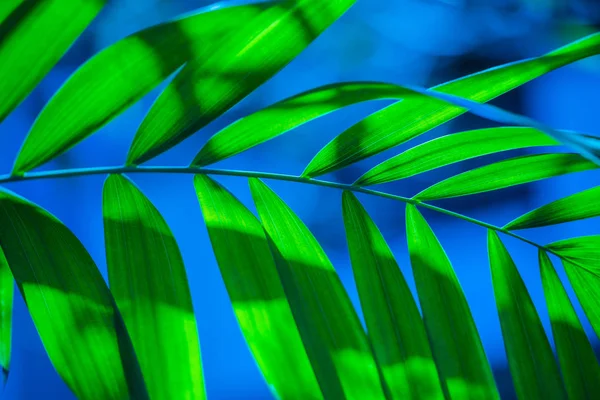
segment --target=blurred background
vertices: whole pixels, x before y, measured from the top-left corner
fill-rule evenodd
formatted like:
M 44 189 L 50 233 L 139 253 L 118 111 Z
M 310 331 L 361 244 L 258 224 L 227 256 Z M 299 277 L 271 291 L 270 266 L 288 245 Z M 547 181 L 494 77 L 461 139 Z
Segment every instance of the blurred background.
M 356 5 L 279 74 L 215 122 L 149 164 L 153 165 L 187 165 L 211 134 L 239 118 L 279 100 L 319 85 L 350 80 L 373 80 L 429 86 L 504 63 L 541 54 L 598 30 L 600 19 L 600 2 L 591 0 L 358 0 Z M 241 336 L 216 264 L 189 175 L 134 175 L 130 176 L 162 212 L 176 236 L 186 263 L 198 323 L 207 392 L 210 399 L 267 399 L 272 398 Z M 212 3 L 205 0 L 115 0 L 107 7 L 30 97 L 0 125 L 0 174 L 8 173 L 22 141 L 42 107 L 75 69 L 96 52 L 135 31 Z M 425 210 L 425 215 L 445 247 L 463 287 L 504 399 L 514 398 L 494 302 L 483 228 Z M 494 104 L 527 115 L 556 128 L 600 134 L 596 98 L 600 82 L 600 59 L 595 57 L 555 71 L 495 100 Z M 349 126 L 390 102 L 381 101 L 354 106 L 327 116 L 257 148 L 220 163 L 216 167 L 299 174 L 322 146 Z M 10 184 L 9 188 L 50 210 L 80 238 L 106 277 L 101 208 L 102 176 Z M 300 216 L 323 245 L 357 306 L 358 302 L 349 261 L 341 215 L 341 191 L 292 183 L 267 182 Z M 75 399 L 52 368 L 19 293 L 15 293 L 13 358 L 10 378 L 2 395 L 7 399 Z M 438 202 L 442 206 L 500 226 L 539 205 L 598 184 L 600 175 L 592 171 L 481 195 Z M 93 136 L 42 169 L 122 165 L 136 129 L 163 85 Z M 406 246 L 403 205 L 389 200 L 360 196 L 394 251 L 405 276 L 414 290 Z M 325 178 L 348 183 L 379 162 L 407 148 L 440 135 L 494 125 L 467 114 L 404 145 L 330 175 Z M 551 335 L 537 264 L 537 252 L 527 244 L 505 238 L 535 303 L 547 331 Z M 493 156 L 453 165 L 380 188 L 396 194 L 411 195 L 444 178 L 501 157 Z M 598 219 L 524 232 L 527 237 L 544 244 L 561 238 L 598 233 Z M 245 178 L 217 178 L 254 210 Z M 599 346 L 586 318 L 576 305 L 589 336 Z M 526 149 L 509 155 L 526 154 Z

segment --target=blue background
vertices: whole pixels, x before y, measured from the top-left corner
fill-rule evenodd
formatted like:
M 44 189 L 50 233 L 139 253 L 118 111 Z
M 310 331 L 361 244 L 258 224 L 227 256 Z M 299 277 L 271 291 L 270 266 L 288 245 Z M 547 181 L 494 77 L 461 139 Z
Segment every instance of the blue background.
M 580 0 L 493 0 L 358 0 L 355 6 L 278 75 L 215 122 L 149 165 L 187 165 L 209 136 L 236 119 L 286 97 L 322 84 L 352 80 L 375 80 L 429 86 L 510 61 L 539 55 L 592 32 L 600 21 L 600 3 Z M 206 384 L 209 399 L 267 399 L 271 396 L 240 334 L 213 256 L 189 175 L 135 175 L 131 176 L 166 217 L 178 241 L 185 260 L 198 322 Z M 15 155 L 37 113 L 77 66 L 102 48 L 135 31 L 210 3 L 198 0 L 118 0 L 109 5 L 26 101 L 0 125 L 0 174 L 9 172 Z M 513 397 L 489 273 L 484 229 L 443 215 L 424 212 L 451 259 L 469 301 L 480 335 L 504 396 Z M 497 99 L 496 104 L 559 128 L 598 134 L 597 90 L 600 86 L 600 60 L 596 57 L 555 71 Z M 81 239 L 105 275 L 106 271 L 101 212 L 102 176 L 85 177 L 11 184 L 9 188 L 52 211 Z M 219 167 L 299 174 L 317 151 L 342 130 L 390 102 L 379 102 L 357 105 L 328 116 L 238 156 L 215 165 Z M 52 368 L 19 293 L 15 293 L 13 358 L 10 377 L 3 394 L 8 399 L 70 399 L 74 397 Z M 341 217 L 341 191 L 292 183 L 268 182 L 309 226 L 333 262 L 357 307 L 358 301 L 351 272 Z M 486 194 L 439 202 L 441 206 L 499 225 L 539 205 L 598 184 L 599 173 L 592 171 Z M 159 90 L 153 92 L 97 133 L 42 169 L 55 169 L 122 164 L 133 135 Z M 360 196 L 392 247 L 404 273 L 414 290 L 406 246 L 403 205 L 389 200 Z M 330 175 L 325 178 L 348 183 L 375 164 L 407 148 L 443 134 L 494 125 L 467 114 L 404 145 Z M 525 244 L 506 237 L 506 242 L 527 284 L 548 333 L 550 329 L 538 271 L 536 250 Z M 498 155 L 451 166 L 397 183 L 384 185 L 380 189 L 408 196 L 441 179 L 496 159 Z M 524 232 L 527 237 L 542 243 L 578 235 L 597 233 L 598 219 Z M 253 209 L 245 178 L 217 178 Z M 585 318 L 581 318 L 590 337 L 596 339 Z

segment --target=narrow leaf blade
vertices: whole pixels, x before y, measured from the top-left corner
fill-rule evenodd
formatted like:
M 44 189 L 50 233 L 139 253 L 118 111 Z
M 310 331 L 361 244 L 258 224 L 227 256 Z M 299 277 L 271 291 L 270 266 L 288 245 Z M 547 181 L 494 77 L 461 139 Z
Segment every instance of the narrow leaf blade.
M 543 133 L 531 128 L 515 127 L 502 127 L 472 130 L 443 136 L 414 147 L 377 165 L 359 178 L 354 184 L 361 186 L 375 185 L 407 178 L 431 170 L 462 161 L 481 156 L 516 149 L 538 146 L 553 146 L 559 144 L 556 140 Z
M 511 230 L 525 229 L 552 225 L 600 216 L 600 203 L 597 198 L 600 198 L 600 186 L 598 186 L 566 197 L 547 204 L 518 217 L 503 228 Z
M 591 263 L 591 264 L 600 262 L 600 235 L 593 235 L 591 236 L 587 236 L 572 238 L 555 242 L 547 245 L 547 248 L 561 255 L 561 256 L 583 262 Z
M 510 255 L 498 236 L 494 231 L 488 230 L 488 249 L 496 304 L 501 325 L 504 342 L 510 369 L 518 399 L 566 399 L 565 393 L 558 367 L 542 325 L 525 285 Z
M 186 398 L 205 399 L 197 326 L 183 260 L 173 234 L 157 209 L 133 183 L 122 175 L 110 175 L 106 180 L 103 191 L 103 212 L 107 262 L 110 287 L 131 337 L 151 398 Z
M 600 338 L 600 266 L 596 263 L 577 260 L 561 259 L 562 263 L 575 293 L 589 321 L 597 336 Z
M 600 397 L 600 388 L 598 384 L 600 380 L 600 368 L 596 356 L 565 290 L 550 260 L 545 252 L 540 250 L 539 259 L 543 288 L 551 321 L 553 334 L 567 393 L 571 399 L 594 399 Z
M 80 242 L 60 221 L 43 209 L 7 191 L 0 191 L 0 243 L 11 271 L 27 305 L 46 351 L 56 370 L 79 399 L 102 399 L 146 398 L 145 389 L 139 378 L 139 371 L 130 340 L 122 325 L 122 320 L 109 290 L 90 256 Z
M 272 248 L 280 277 L 308 355 L 325 398 L 346 398 L 351 399 L 384 398 L 377 367 L 372 356 L 370 346 L 356 314 L 336 272 L 323 250 L 308 229 L 286 204 L 270 189 L 258 179 L 250 179 L 250 186 L 257 209 L 264 228 L 272 242 Z
M 453 176 L 429 187 L 416 195 L 415 199 L 423 201 L 457 197 L 492 191 L 562 175 L 599 168 L 596 164 L 584 158 L 578 154 L 566 153 L 553 153 L 522 156 L 501 161 Z
M 316 399 L 322 396 L 290 309 L 262 226 L 259 221 L 243 204 L 224 188 L 206 175 L 196 175 L 194 179 L 195 188 L 219 268 L 239 324 L 248 345 L 267 382 L 281 399 Z
M 10 370 L 12 339 L 12 321 L 13 303 L 14 281 L 7 261 L 1 247 L 0 249 L 0 365 L 2 376 L 2 383 L 6 384 Z
M 390 249 L 378 229 L 356 197 L 350 192 L 343 192 L 343 210 L 346 233 L 354 275 L 370 339 L 373 345 L 376 358 L 382 369 L 384 379 L 394 399 L 443 399 L 444 397 L 422 319 L 408 286 Z
M 61 0 L 27 1 L 3 0 L 0 10 L 0 91 L 2 98 L 0 105 L 0 123 L 27 96 L 60 59 L 105 5 L 106 0 Z
M 357 0 L 286 0 L 273 3 L 254 18 L 242 22 L 236 21 L 237 25 L 208 57 L 197 58 L 185 66 L 181 72 L 161 94 L 138 130 L 128 156 L 128 164 L 140 164 L 171 148 L 218 117 L 270 78 L 298 55 L 330 25 L 338 19 Z
M 427 331 L 442 382 L 449 398 L 453 399 L 474 398 L 499 399 L 493 376 L 466 299 L 451 264 L 438 240 L 426 221 L 414 205 L 407 205 L 407 215 L 406 220 L 409 251 L 417 289 Z

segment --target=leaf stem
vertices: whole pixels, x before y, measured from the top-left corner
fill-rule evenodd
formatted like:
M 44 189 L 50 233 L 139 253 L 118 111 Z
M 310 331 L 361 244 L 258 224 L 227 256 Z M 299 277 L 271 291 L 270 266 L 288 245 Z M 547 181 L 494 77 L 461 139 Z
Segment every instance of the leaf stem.
M 285 174 L 241 170 L 221 169 L 215 169 L 200 167 L 166 166 L 140 166 L 136 167 L 120 166 L 82 168 L 63 170 L 56 170 L 26 173 L 22 176 L 10 175 L 0 175 L 0 184 L 37 180 L 108 174 L 127 173 L 145 173 L 200 174 L 259 178 L 308 184 L 350 191 L 394 200 L 424 208 L 478 225 L 512 237 L 562 258 L 560 255 L 545 246 L 536 243 L 522 236 L 500 227 L 430 204 L 406 197 L 395 195 L 358 186 Z

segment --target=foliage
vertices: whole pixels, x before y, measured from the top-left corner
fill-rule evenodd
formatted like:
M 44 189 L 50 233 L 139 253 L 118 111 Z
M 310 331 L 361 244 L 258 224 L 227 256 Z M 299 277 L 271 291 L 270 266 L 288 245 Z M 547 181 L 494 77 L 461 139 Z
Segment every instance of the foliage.
M 124 174 L 143 173 L 194 174 L 193 182 L 218 265 L 243 335 L 275 397 L 286 399 L 466 399 L 494 399 L 499 395 L 468 304 L 448 256 L 419 209 L 443 213 L 487 228 L 491 277 L 513 382 L 520 399 L 600 398 L 600 366 L 548 254 L 561 259 L 575 293 L 596 333 L 600 335 L 600 236 L 577 237 L 544 246 L 513 232 L 600 216 L 599 187 L 556 200 L 499 227 L 431 204 L 432 200 L 465 196 L 596 168 L 600 165 L 600 141 L 594 136 L 555 129 L 485 102 L 548 72 L 600 52 L 600 34 L 594 34 L 542 56 L 494 68 L 428 89 L 377 82 L 345 82 L 319 87 L 281 101 L 229 125 L 209 139 L 189 166 L 147 167 L 139 165 L 168 150 L 216 118 L 277 73 L 356 1 L 352 0 L 282 0 L 204 10 L 140 31 L 104 49 L 77 70 L 42 110 L 18 154 L 11 174 L 0 177 L 0 183 L 108 173 L 103 192 L 103 214 L 109 280 L 106 284 L 84 246 L 69 229 L 47 211 L 5 189 L 0 189 L 0 362 L 6 380 L 10 369 L 11 319 L 14 279 L 27 305 L 46 350 L 58 374 L 80 399 L 205 399 L 198 335 L 184 264 L 174 236 L 158 210 Z M 0 3 L 0 122 L 16 107 L 52 68 L 103 7 L 105 0 L 11 0 Z M 356 103 L 379 99 L 398 100 L 340 134 L 319 152 L 301 175 L 210 169 L 205 167 L 254 147 L 324 115 Z M 261 179 L 282 180 L 343 190 L 342 207 L 352 266 L 366 324 L 365 332 L 332 263 L 301 219 Z M 164 89 L 139 128 L 124 166 L 33 172 L 98 130 L 170 76 L 175 78 Z M 379 164 L 350 185 L 316 178 L 408 141 L 467 111 L 508 126 L 455 133 L 420 144 Z M 390 199 L 406 206 L 407 239 L 418 296 L 414 299 L 387 243 L 355 193 Z M 399 180 L 471 158 L 530 147 L 549 147 L 549 153 L 502 160 L 446 179 L 409 198 L 365 187 Z M 540 270 L 558 358 L 557 363 L 537 312 L 499 233 L 529 243 L 539 250 Z M 248 177 L 257 217 L 209 174 Z M 566 145 L 573 153 L 557 150 Z

